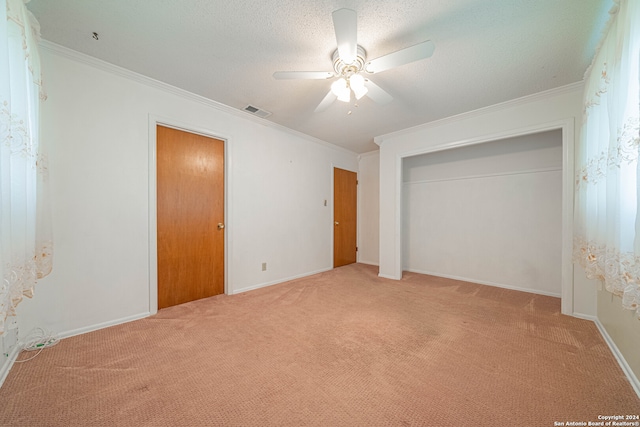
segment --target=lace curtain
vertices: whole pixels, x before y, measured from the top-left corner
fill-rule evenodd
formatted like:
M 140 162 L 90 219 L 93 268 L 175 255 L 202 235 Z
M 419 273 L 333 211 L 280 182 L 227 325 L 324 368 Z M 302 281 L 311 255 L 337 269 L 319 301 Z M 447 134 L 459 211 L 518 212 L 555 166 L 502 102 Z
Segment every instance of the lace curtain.
M 24 0 L 0 0 L 0 280 L 0 335 L 5 331 L 7 317 L 15 314 L 15 308 L 25 295 L 31 298 L 36 281 L 49 273 L 52 267 L 52 245 L 45 186 L 47 179 L 46 159 L 39 136 L 39 103 L 46 98 L 42 86 L 38 48 L 40 26 L 26 7 Z
M 638 212 L 640 197 L 639 151 L 640 147 L 639 117 L 640 109 L 639 87 L 640 47 L 640 0 L 619 0 L 612 10 L 607 32 L 585 79 L 584 109 L 580 143 L 577 152 L 574 259 L 584 267 L 588 277 L 600 280 L 608 291 L 622 297 L 622 307 L 635 311 L 640 319 L 640 219 Z

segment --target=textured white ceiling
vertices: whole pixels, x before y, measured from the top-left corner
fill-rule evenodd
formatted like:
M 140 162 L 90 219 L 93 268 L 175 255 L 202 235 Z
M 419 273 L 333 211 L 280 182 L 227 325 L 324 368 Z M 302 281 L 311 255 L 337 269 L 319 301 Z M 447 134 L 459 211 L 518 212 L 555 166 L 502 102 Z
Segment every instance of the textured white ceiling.
M 268 120 L 360 153 L 377 149 L 372 138 L 379 135 L 582 80 L 600 38 L 612 0 L 264 0 L 31 0 L 28 6 L 40 22 L 45 39 L 239 109 L 251 104 L 273 113 Z M 342 7 L 356 10 L 358 18 L 358 43 L 365 48 L 370 59 L 430 39 L 436 43 L 435 53 L 431 58 L 371 76 L 372 80 L 393 96 L 395 100 L 383 107 L 366 98 L 361 99 L 357 108 L 337 101 L 324 112 L 313 112 L 328 91 L 332 80 L 274 80 L 272 74 L 276 71 L 332 71 L 331 55 L 336 46 L 331 12 Z M 101 36 L 97 42 L 91 36 L 94 31 Z

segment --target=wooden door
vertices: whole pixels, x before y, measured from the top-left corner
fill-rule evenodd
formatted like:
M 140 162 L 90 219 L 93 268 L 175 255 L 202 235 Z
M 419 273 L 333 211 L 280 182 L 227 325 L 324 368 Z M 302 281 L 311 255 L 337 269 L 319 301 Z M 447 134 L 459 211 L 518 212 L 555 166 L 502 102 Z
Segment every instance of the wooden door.
M 158 309 L 224 293 L 224 141 L 157 125 L 157 207 Z
M 334 168 L 334 268 L 356 262 L 357 241 L 357 173 L 337 168 Z

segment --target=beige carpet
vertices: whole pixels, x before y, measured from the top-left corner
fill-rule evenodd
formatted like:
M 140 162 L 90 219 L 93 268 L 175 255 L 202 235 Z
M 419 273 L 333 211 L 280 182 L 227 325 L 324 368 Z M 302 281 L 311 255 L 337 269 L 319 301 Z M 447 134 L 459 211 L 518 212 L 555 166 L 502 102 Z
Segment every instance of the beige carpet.
M 223 295 L 169 308 L 150 318 L 63 340 L 31 361 L 14 366 L 0 391 L 0 426 L 512 426 L 554 426 L 554 422 L 597 421 L 599 415 L 640 414 L 640 402 L 593 323 L 559 314 L 559 299 L 409 273 L 399 282 L 377 278 L 376 267 L 355 264 L 314 276 L 234 296 Z

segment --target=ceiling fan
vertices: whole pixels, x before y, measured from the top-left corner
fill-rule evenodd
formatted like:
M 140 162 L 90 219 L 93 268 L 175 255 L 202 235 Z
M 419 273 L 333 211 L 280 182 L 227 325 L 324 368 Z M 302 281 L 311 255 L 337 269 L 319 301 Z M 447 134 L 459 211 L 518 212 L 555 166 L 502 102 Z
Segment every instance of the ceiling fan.
M 435 45 L 430 40 L 396 51 L 375 59 L 367 61 L 366 52 L 357 42 L 357 16 L 355 11 L 343 8 L 333 12 L 332 15 L 337 44 L 337 48 L 332 55 L 333 67 L 334 71 L 280 71 L 273 74 L 274 79 L 329 79 L 339 77 L 333 83 L 329 92 L 316 108 L 315 113 L 327 109 L 337 99 L 344 102 L 350 102 L 352 91 L 357 100 L 366 95 L 378 104 L 386 104 L 393 99 L 388 93 L 362 74 L 378 73 L 416 61 L 430 57 L 434 53 Z

